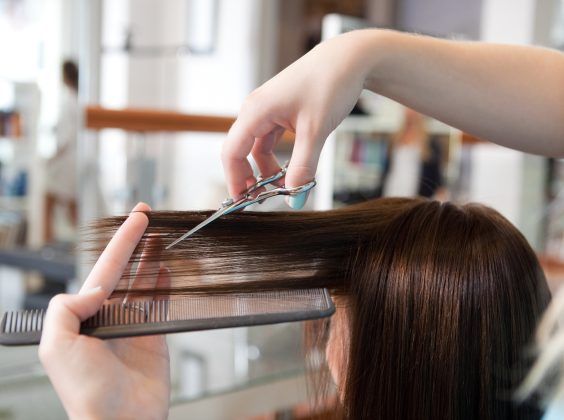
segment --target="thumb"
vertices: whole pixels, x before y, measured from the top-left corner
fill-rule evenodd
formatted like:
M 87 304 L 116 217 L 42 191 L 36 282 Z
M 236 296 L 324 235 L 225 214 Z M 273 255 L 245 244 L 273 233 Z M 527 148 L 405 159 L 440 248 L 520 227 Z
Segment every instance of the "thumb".
M 97 287 L 76 295 L 66 294 L 60 294 L 51 299 L 46 315 L 44 323 L 41 341 L 41 345 L 49 345 L 57 342 L 59 338 L 72 336 L 78 334 L 80 329 L 80 323 L 96 313 L 105 300 L 107 294 L 101 287 Z
M 297 127 L 295 143 L 292 154 L 285 177 L 285 186 L 289 188 L 301 186 L 315 179 L 315 176 L 320 155 L 323 145 L 325 139 L 320 137 L 316 132 Z M 300 209 L 304 206 L 310 192 L 308 191 L 296 196 L 288 196 L 286 199 L 287 204 L 294 209 Z

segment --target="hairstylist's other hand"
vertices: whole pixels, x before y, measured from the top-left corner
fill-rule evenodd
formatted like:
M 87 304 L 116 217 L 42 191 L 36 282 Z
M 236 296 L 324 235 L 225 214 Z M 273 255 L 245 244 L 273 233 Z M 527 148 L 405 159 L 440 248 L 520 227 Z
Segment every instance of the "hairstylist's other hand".
M 351 111 L 362 90 L 367 71 L 363 54 L 357 33 L 343 35 L 320 44 L 304 56 L 250 94 L 244 103 L 223 147 L 222 160 L 227 179 L 229 194 L 235 198 L 255 181 L 252 169 L 247 158 L 251 153 L 262 175 L 269 176 L 279 171 L 280 167 L 273 153 L 273 148 L 285 130 L 295 132 L 296 138 L 285 181 L 286 187 L 296 187 L 314 179 L 321 150 L 328 135 Z M 290 207 L 301 208 L 305 202 L 305 198 L 289 201 Z
M 116 233 L 98 260 L 79 293 L 75 295 L 64 294 L 53 297 L 48 308 L 39 349 L 39 357 L 62 403 L 70 418 L 83 419 L 108 419 L 112 418 L 129 419 L 152 419 L 167 418 L 170 389 L 169 356 L 165 338 L 161 336 L 154 336 L 109 340 L 105 341 L 79 334 L 80 322 L 94 314 L 115 287 L 127 265 L 130 257 L 148 225 L 148 218 L 143 212 L 151 209 L 143 203 L 136 205 L 133 212 Z M 169 281 L 166 269 L 161 269 L 155 283 L 164 286 Z M 137 271 L 145 269 L 141 264 Z

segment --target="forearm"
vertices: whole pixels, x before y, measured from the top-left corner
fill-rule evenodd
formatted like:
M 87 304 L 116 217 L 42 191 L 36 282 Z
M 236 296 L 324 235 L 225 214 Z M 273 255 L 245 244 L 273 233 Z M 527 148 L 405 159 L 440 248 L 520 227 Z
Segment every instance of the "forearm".
M 366 55 L 366 88 L 390 98 L 469 133 L 505 146 L 528 152 L 554 156 L 564 156 L 564 54 L 548 49 L 518 46 L 440 40 L 428 37 L 410 35 L 391 31 L 370 30 L 358 32 Z

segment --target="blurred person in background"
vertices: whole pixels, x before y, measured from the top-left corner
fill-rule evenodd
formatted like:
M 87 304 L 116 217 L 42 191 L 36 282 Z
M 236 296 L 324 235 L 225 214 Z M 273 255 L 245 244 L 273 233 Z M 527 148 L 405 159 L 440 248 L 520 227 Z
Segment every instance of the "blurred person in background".
M 47 161 L 45 207 L 45 226 L 44 239 L 47 244 L 55 239 L 55 211 L 57 207 L 64 209 L 72 226 L 77 226 L 77 204 L 76 167 L 78 123 L 78 90 L 79 72 L 77 64 L 71 60 L 65 60 L 62 65 L 62 79 L 63 85 L 59 119 L 56 127 L 57 147 L 56 154 Z
M 442 148 L 439 139 L 428 134 L 425 120 L 425 116 L 409 108 L 405 108 L 403 125 L 393 138 L 391 145 L 388 162 L 388 170 L 385 176 L 384 187 L 384 196 L 404 196 L 408 197 L 419 196 L 444 200 L 446 196 L 446 191 L 443 187 Z

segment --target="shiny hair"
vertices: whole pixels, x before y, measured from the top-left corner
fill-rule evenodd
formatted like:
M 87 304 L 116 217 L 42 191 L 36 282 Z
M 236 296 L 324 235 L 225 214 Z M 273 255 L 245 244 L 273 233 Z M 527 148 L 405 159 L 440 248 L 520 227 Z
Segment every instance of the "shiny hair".
M 529 367 L 525 352 L 540 316 L 550 300 L 547 284 L 535 254 L 519 231 L 497 212 L 484 206 L 472 204 L 463 206 L 420 199 L 386 198 L 325 212 L 243 212 L 220 218 L 169 251 L 163 248 L 180 234 L 209 216 L 209 212 L 149 212 L 149 226 L 132 259 L 133 264 L 157 261 L 170 267 L 171 285 L 165 289 L 143 290 L 142 283 L 136 280 L 134 287 L 140 294 L 226 293 L 243 291 L 326 287 L 344 303 L 348 329 L 341 334 L 344 353 L 338 385 L 343 415 L 349 419 L 493 419 L 508 418 L 537 419 L 541 414 L 531 403 L 516 404 L 511 395 Z M 93 248 L 99 251 L 125 218 L 102 219 L 93 228 Z M 113 296 L 122 297 L 128 290 L 133 274 L 125 273 Z

